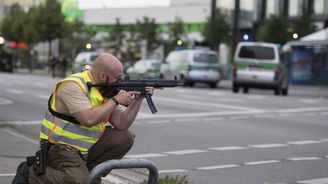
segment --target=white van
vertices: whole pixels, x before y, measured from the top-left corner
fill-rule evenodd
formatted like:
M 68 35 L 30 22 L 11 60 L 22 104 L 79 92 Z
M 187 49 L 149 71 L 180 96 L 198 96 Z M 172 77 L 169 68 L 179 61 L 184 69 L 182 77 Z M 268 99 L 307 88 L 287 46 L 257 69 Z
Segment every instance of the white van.
M 182 80 L 184 86 L 194 86 L 194 83 L 198 82 L 205 83 L 209 84 L 211 88 L 216 88 L 218 83 L 221 79 L 220 70 L 220 65 L 218 60 L 218 56 L 217 52 L 208 50 L 179 50 L 175 51 L 171 51 L 166 58 L 164 63 L 161 66 L 160 70 L 161 74 L 160 73 L 161 78 L 172 79 L 176 76 Z
M 288 95 L 288 87 L 289 83 L 288 76 L 288 71 L 285 65 L 282 64 L 280 57 L 278 46 L 276 44 L 260 42 L 240 42 L 237 47 L 235 53 L 232 67 L 233 79 L 233 84 L 232 91 L 236 93 L 239 91 L 239 88 L 243 88 L 244 93 L 248 93 L 249 87 L 262 88 L 268 88 L 273 89 L 275 95 Z
M 75 58 L 72 65 L 72 72 L 74 73 L 84 71 L 85 69 L 89 69 L 92 65 L 94 60 L 101 54 L 103 54 L 100 52 L 80 52 Z

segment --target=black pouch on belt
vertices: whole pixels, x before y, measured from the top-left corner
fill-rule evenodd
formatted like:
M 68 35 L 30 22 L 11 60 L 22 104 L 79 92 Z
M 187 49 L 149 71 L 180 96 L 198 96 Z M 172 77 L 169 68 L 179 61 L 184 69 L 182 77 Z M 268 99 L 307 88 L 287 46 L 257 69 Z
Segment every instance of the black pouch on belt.
M 38 175 L 42 175 L 46 173 L 47 162 L 47 158 L 48 150 L 50 146 L 50 143 L 46 140 L 42 139 L 40 142 L 40 150 L 37 151 L 35 155 L 36 156 L 27 157 L 27 162 L 28 166 L 32 166 L 34 163 L 36 170 L 36 174 Z

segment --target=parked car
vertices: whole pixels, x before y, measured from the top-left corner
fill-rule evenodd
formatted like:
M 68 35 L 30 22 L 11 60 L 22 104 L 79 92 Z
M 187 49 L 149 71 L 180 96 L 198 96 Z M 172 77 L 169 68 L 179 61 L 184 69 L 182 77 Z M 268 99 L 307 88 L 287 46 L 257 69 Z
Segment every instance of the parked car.
M 242 86 L 244 93 L 248 93 L 250 87 L 259 88 L 269 88 L 273 89 L 275 95 L 288 95 L 288 88 L 289 84 L 288 75 L 288 71 L 286 67 L 281 63 L 280 56 L 278 47 L 276 44 L 260 42 L 242 42 L 238 44 L 234 57 L 233 66 L 233 84 L 232 91 L 237 93 Z
M 220 71 L 220 65 L 218 60 L 218 56 L 217 52 L 208 50 L 180 50 L 176 51 L 171 51 L 166 58 L 160 69 L 161 73 L 161 78 L 172 79 L 177 76 L 182 82 L 184 86 L 189 86 L 193 87 L 196 82 L 199 82 L 209 84 L 211 88 L 216 88 L 221 78 Z
M 132 79 L 152 79 L 159 78 L 160 74 L 160 67 L 162 62 L 161 60 L 153 59 L 142 59 L 144 60 L 139 60 L 132 66 L 128 68 L 127 67 L 126 74 Z
M 94 60 L 102 53 L 100 52 L 81 52 L 79 53 L 78 53 L 73 62 L 72 67 L 72 72 L 74 73 L 84 71 L 85 69 L 89 69 L 92 65 Z

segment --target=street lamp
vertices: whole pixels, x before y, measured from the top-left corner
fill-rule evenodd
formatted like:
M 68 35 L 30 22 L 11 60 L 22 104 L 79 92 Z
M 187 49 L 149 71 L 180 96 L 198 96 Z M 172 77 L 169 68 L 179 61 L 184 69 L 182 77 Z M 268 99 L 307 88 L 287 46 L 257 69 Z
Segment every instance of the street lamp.
M 90 50 L 92 47 L 93 46 L 89 43 L 86 44 L 86 49 Z
M 300 36 L 296 33 L 295 33 L 292 35 L 294 39 L 296 39 Z
M 0 45 L 4 44 L 5 40 L 1 35 L 0 38 Z
M 180 46 L 183 44 L 183 41 L 179 39 L 178 41 L 177 39 L 177 45 Z

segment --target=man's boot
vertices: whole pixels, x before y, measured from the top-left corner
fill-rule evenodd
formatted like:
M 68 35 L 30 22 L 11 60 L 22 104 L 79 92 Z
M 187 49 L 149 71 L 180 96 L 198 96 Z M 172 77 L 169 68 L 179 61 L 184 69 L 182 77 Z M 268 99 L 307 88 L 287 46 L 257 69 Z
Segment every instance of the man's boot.
M 25 161 L 21 163 L 20 163 L 17 169 L 17 171 L 16 175 L 13 180 L 12 184 L 28 184 L 28 167 L 26 161 Z

